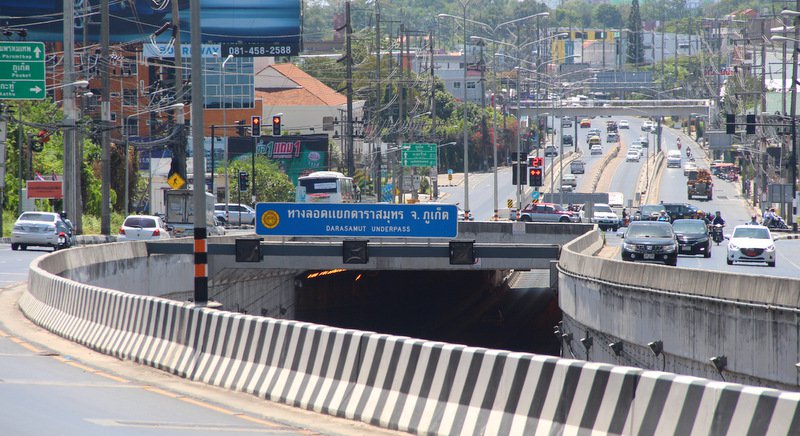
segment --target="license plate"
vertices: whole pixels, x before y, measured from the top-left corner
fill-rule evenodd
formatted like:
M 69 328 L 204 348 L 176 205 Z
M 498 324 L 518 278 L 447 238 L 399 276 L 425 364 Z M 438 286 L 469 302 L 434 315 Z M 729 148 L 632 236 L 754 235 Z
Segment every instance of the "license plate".
M 651 253 L 645 253 L 643 256 L 643 258 L 647 260 L 650 259 L 655 259 L 655 254 Z
M 682 245 L 681 248 L 681 250 L 687 252 L 691 251 L 691 246 L 686 245 Z

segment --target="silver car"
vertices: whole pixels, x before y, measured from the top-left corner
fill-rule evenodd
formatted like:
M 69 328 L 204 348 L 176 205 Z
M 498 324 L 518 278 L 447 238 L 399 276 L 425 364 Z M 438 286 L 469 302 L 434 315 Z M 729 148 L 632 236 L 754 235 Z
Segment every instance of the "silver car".
M 64 221 L 58 213 L 48 212 L 24 212 L 16 221 L 13 228 L 11 238 L 11 246 L 12 250 L 25 250 L 30 246 L 52 247 L 55 250 L 72 247 L 76 242 L 75 236 L 70 225 Z
M 227 209 L 227 216 L 225 212 L 225 203 L 215 203 L 215 215 L 219 220 L 225 224 L 237 225 L 240 224 L 255 224 L 255 219 L 256 213 L 254 209 L 249 206 L 242 204 L 228 204 Z

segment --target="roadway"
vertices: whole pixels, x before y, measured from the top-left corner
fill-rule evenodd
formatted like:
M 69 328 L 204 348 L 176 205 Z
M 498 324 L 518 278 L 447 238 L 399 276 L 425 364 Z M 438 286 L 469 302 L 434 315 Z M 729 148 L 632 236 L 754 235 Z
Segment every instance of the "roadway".
M 9 244 L 0 244 L 0 279 L 3 283 L 0 292 L 0 385 L 4 391 L 0 398 L 0 426 L 4 434 L 157 435 L 220 435 L 254 433 L 277 435 L 312 435 L 401 434 L 355 422 L 314 413 L 258 399 L 248 394 L 232 392 L 183 379 L 152 368 L 100 354 L 52 334 L 34 325 L 21 314 L 16 304 L 25 284 L 14 285 L 27 279 L 29 262 L 50 250 L 11 251 Z

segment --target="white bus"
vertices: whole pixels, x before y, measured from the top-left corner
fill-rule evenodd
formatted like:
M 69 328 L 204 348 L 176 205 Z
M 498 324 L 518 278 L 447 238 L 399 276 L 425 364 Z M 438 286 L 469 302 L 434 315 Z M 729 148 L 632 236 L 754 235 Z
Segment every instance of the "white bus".
M 296 202 L 301 203 L 352 203 L 357 201 L 356 193 L 353 183 L 353 179 L 339 172 L 327 171 L 319 171 L 299 178 L 296 193 Z

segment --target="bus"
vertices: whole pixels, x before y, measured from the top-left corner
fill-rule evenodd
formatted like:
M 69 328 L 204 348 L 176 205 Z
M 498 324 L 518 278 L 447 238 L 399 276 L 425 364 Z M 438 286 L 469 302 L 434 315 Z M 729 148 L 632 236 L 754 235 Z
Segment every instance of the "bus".
M 328 171 L 318 171 L 299 178 L 296 193 L 296 202 L 301 203 L 353 203 L 357 201 L 357 198 L 352 178 L 346 176 L 340 172 Z

